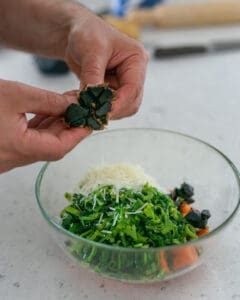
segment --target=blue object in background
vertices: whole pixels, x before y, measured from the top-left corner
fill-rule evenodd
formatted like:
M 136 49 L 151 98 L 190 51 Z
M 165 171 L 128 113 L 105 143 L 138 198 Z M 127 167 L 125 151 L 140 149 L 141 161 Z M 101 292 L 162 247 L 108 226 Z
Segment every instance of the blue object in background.
M 129 0 L 112 0 L 112 13 L 117 16 L 119 17 L 123 17 L 125 15 L 129 2 Z
M 138 7 L 143 8 L 149 8 L 153 6 L 162 2 L 164 1 L 162 0 L 112 0 L 112 14 L 118 17 L 122 17 L 125 16 L 128 11 L 132 9 Z
M 38 56 L 34 56 L 34 60 L 40 72 L 46 75 L 58 75 L 65 74 L 69 72 L 69 68 L 68 67 L 64 61 L 51 59 L 44 57 Z
M 140 5 L 140 7 L 148 7 L 148 8 L 160 3 L 160 2 L 164 2 L 161 0 L 144 0 L 146 1 L 142 1 Z

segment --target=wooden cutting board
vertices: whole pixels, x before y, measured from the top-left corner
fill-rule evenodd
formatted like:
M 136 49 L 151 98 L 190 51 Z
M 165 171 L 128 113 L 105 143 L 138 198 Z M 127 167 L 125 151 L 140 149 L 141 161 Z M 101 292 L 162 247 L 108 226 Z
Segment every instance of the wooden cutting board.
M 228 1 L 222 1 L 210 2 L 195 4 L 162 5 L 157 5 L 154 9 L 144 10 L 136 10 L 129 14 L 128 19 L 129 20 L 140 26 L 144 26 L 148 25 L 156 26 L 161 28 L 182 27 L 191 27 L 213 25 L 236 23 L 240 23 L 240 1 L 235 1 L 232 0 Z

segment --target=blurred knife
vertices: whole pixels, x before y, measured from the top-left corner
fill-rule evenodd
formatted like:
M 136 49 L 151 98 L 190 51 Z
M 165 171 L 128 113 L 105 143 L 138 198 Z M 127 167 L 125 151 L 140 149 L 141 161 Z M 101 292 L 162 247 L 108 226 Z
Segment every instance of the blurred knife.
M 178 57 L 183 56 L 200 54 L 204 54 L 217 52 L 234 51 L 239 50 L 240 52 L 240 40 L 225 40 L 221 41 L 213 41 L 207 44 L 191 45 L 183 45 L 167 47 L 154 47 L 153 54 L 154 57 L 158 59 L 165 59 Z

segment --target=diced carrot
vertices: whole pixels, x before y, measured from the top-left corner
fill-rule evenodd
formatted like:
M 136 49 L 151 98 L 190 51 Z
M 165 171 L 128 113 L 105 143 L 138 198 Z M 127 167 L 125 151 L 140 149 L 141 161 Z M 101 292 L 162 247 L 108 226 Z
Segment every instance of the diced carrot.
M 172 264 L 174 269 L 176 270 L 188 267 L 195 263 L 198 259 L 198 254 L 194 246 L 186 246 L 184 247 L 172 250 Z
M 170 271 L 168 265 L 167 258 L 165 257 L 166 255 L 165 256 L 165 251 L 160 251 L 160 263 L 161 269 L 165 271 L 167 273 Z
M 207 228 L 202 228 L 204 229 L 200 229 L 197 233 L 198 237 L 204 236 L 205 235 L 209 233 L 209 229 Z
M 183 202 L 180 206 L 180 211 L 184 218 L 188 213 L 192 210 L 190 209 L 192 209 L 190 205 L 185 202 Z

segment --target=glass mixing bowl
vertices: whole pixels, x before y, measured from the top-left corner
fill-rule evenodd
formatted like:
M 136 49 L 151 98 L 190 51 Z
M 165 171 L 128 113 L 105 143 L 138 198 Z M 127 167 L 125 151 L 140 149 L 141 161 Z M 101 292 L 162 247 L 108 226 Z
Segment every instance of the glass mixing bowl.
M 38 175 L 36 183 L 36 195 L 38 204 L 45 220 L 49 223 L 53 236 L 58 244 L 66 253 L 83 267 L 96 272 L 103 276 L 125 281 L 145 283 L 170 279 L 186 272 L 196 267 L 211 254 L 217 255 L 217 243 L 221 242 L 220 235 L 222 231 L 232 219 L 236 213 L 239 206 L 239 191 L 240 183 L 238 170 L 226 156 L 213 147 L 202 141 L 179 133 L 154 129 L 124 129 L 120 130 L 106 131 L 87 138 L 62 160 L 52 163 L 45 164 Z M 201 209 L 210 209 L 212 216 L 209 221 L 210 234 L 180 246 L 171 246 L 159 248 L 137 249 L 110 246 L 84 239 L 67 231 L 61 227 L 59 215 L 61 211 L 67 204 L 64 195 L 65 191 L 72 192 L 85 172 L 90 168 L 103 163 L 108 164 L 122 162 L 142 165 L 146 173 L 156 178 L 160 186 L 169 189 L 179 186 L 184 180 L 194 186 L 196 200 L 194 207 Z

